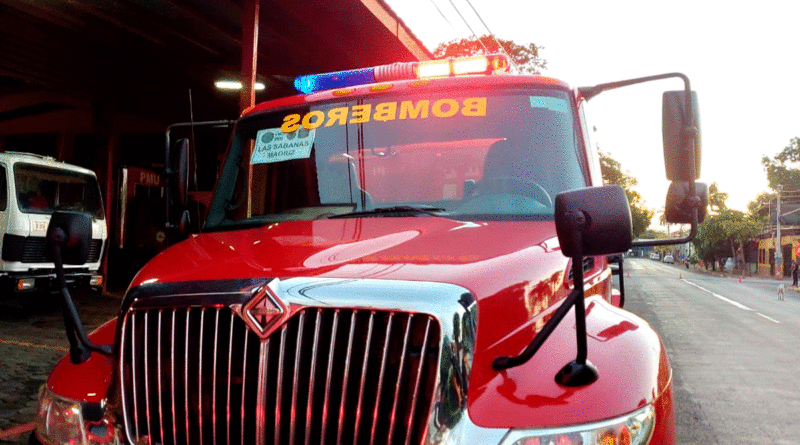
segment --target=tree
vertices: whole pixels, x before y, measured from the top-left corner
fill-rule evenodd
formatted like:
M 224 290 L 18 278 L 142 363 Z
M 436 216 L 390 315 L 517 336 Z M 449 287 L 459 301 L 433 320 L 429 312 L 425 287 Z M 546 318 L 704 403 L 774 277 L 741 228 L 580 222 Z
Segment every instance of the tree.
M 693 241 L 699 258 L 706 262 L 706 266 L 711 265 L 716 271 L 716 263 L 723 257 L 738 257 L 737 251 L 743 250 L 744 242 L 757 235 L 761 232 L 761 222 L 757 219 L 739 211 L 724 208 L 719 214 L 708 216 L 698 229 L 697 235 Z
M 772 159 L 767 156 L 762 156 L 762 164 L 766 170 L 769 186 L 772 190 L 777 190 L 779 185 L 783 186 L 790 189 L 800 189 L 800 157 L 800 138 L 796 137 L 791 139 L 789 145 L 787 146 Z
M 654 212 L 643 205 L 641 195 L 632 188 L 638 184 L 637 179 L 622 170 L 620 163 L 601 151 L 600 155 L 601 173 L 605 184 L 615 184 L 619 185 L 624 189 L 630 205 L 632 221 L 632 230 L 634 239 L 638 238 L 647 230 L 650 225 Z
M 465 39 L 456 39 L 440 44 L 433 52 L 434 57 L 438 59 L 462 57 L 481 54 L 506 53 L 522 73 L 533 74 L 539 74 L 546 66 L 546 61 L 540 57 L 538 52 L 545 48 L 532 43 L 521 45 L 509 40 L 496 39 L 488 35 L 483 35 L 477 39 L 473 38 Z M 501 45 L 504 51 L 500 50 Z
M 763 205 L 771 201 L 775 201 L 777 197 L 777 193 L 765 191 L 756 196 L 753 200 L 748 203 L 748 210 L 750 215 L 754 217 L 758 217 L 759 211 Z
M 708 188 L 708 203 L 710 211 L 714 213 L 719 213 L 723 210 L 727 209 L 726 205 L 726 201 L 729 195 L 726 193 L 720 191 L 716 182 L 713 182 Z

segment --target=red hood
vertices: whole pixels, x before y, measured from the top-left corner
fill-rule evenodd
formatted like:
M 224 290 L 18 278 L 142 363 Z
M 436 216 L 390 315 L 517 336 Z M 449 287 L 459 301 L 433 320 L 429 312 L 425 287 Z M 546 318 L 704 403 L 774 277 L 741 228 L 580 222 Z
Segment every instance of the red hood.
M 157 277 L 160 282 L 267 277 L 288 278 L 297 276 L 339 278 L 373 278 L 441 282 L 460 285 L 474 292 L 477 298 L 490 295 L 507 286 L 528 284 L 532 280 L 550 279 L 552 273 L 565 271 L 566 259 L 561 255 L 553 222 L 464 222 L 428 217 L 389 218 L 374 218 L 287 222 L 251 229 L 209 233 L 196 235 L 157 256 L 134 279 L 132 287 Z

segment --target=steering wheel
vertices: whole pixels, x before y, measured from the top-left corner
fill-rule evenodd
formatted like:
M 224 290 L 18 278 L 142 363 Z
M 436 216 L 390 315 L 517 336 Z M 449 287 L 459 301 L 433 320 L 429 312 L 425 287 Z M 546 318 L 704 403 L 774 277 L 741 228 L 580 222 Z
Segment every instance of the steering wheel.
M 538 201 L 548 207 L 552 207 L 553 203 L 552 199 L 548 192 L 538 183 L 511 176 L 496 176 L 482 179 L 478 185 L 477 189 L 479 193 L 487 193 L 491 194 L 500 193 L 508 193 L 530 197 Z

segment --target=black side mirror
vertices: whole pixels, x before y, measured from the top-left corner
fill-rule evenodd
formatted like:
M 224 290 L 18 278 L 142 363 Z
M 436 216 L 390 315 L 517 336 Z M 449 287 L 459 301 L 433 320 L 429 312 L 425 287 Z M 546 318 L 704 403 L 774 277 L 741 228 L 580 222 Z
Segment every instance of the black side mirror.
M 92 218 L 89 214 L 78 212 L 55 211 L 52 216 L 47 229 L 46 240 L 47 246 L 52 255 L 62 298 L 62 309 L 67 337 L 70 344 L 70 358 L 73 364 L 81 364 L 88 360 L 94 351 L 108 356 L 114 355 L 110 345 L 97 345 L 89 340 L 67 287 L 63 264 L 77 265 L 84 264 L 88 259 L 91 240 Z
M 666 199 L 664 216 L 668 223 L 689 224 L 693 223 L 693 210 L 697 208 L 697 224 L 702 223 L 706 215 L 708 203 L 708 188 L 706 184 L 701 182 L 695 182 L 694 186 L 695 190 L 694 198 L 690 194 L 690 184 L 686 182 L 672 182 L 669 187 Z
M 701 146 L 699 112 L 696 92 L 691 91 L 691 107 L 686 107 L 686 91 L 664 91 L 662 99 L 662 129 L 666 175 L 670 181 L 692 182 L 699 178 L 701 169 Z
M 176 146 L 178 153 L 177 167 L 175 171 L 175 192 L 177 196 L 177 201 L 182 207 L 186 205 L 187 200 L 188 178 L 189 140 L 184 138 L 179 140 L 176 144 Z
M 189 215 L 186 209 L 188 189 L 188 171 L 189 149 L 189 140 L 184 138 L 177 141 L 175 145 L 177 152 L 177 162 L 175 162 L 176 168 L 172 168 L 173 162 L 172 155 L 168 149 L 166 159 L 166 179 L 167 227 L 172 228 L 177 228 L 182 233 L 188 232 L 189 219 Z M 176 217 L 174 216 L 176 211 L 181 213 Z M 177 224 L 173 221 L 178 220 Z
M 555 217 L 556 229 L 562 252 L 567 257 L 604 255 L 626 251 L 631 247 L 632 237 L 632 224 L 629 204 L 623 188 L 617 185 L 600 186 L 559 193 L 555 200 Z M 576 230 L 580 232 L 581 246 L 575 245 L 574 234 Z
M 61 260 L 63 264 L 76 265 L 85 264 L 88 259 L 90 250 L 92 229 L 91 222 L 91 215 L 79 212 L 56 211 L 52 216 L 47 231 L 46 238 L 51 251 L 54 243 L 60 247 Z

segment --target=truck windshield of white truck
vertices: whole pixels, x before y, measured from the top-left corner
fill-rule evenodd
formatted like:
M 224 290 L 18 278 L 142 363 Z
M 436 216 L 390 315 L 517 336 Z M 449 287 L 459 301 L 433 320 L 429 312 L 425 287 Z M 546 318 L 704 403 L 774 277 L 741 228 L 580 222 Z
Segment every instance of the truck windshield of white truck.
M 17 194 L 17 200 L 20 211 L 27 213 L 51 214 L 56 210 L 65 210 L 80 211 L 92 214 L 95 219 L 103 219 L 104 215 L 99 186 L 97 179 L 89 174 L 37 165 L 20 163 L 14 165 L 14 177 Z

